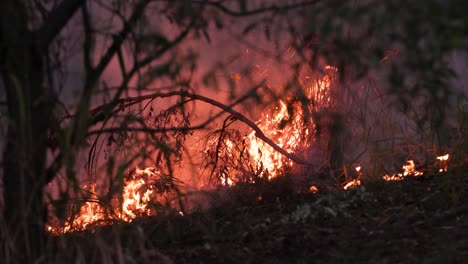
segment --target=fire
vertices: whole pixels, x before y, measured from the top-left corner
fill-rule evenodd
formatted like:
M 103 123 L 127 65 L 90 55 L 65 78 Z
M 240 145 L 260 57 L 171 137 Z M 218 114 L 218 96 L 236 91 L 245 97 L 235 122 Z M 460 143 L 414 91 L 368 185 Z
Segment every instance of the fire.
M 293 161 L 285 157 L 261 139 L 257 138 L 255 131 L 248 132 L 247 135 L 243 135 L 237 130 L 224 127 L 209 135 L 204 152 L 208 158 L 208 166 L 213 166 L 210 175 L 216 177 L 215 185 L 233 186 L 239 183 L 254 183 L 259 179 L 271 180 L 284 173 L 287 168 L 293 165 Z M 309 115 L 317 110 L 330 104 L 330 88 L 336 68 L 327 65 L 323 78 L 315 79 L 306 76 L 301 89 L 306 101 L 315 103 L 306 104 L 302 101 L 284 99 L 277 101 L 274 109 L 268 108 L 255 124 L 267 138 L 271 139 L 276 145 L 287 152 L 296 154 L 308 148 L 313 142 L 313 135 L 315 128 L 314 120 Z
M 280 130 L 278 127 L 282 120 L 288 120 L 289 116 L 286 104 L 281 100 L 277 108 L 277 112 L 272 118 L 270 115 L 266 115 L 263 119 L 257 122 L 260 129 L 265 132 L 266 136 L 273 139 L 282 148 L 289 152 L 293 150 L 298 145 L 294 144 L 300 142 L 300 131 L 295 131 L 292 126 L 288 129 Z M 291 161 L 285 161 L 280 153 L 274 150 L 271 146 L 256 138 L 254 130 L 246 137 L 250 143 L 249 146 L 249 152 L 255 162 L 258 162 L 269 174 L 269 180 L 278 174 L 278 171 L 286 165 L 292 165 Z M 295 123 L 296 119 L 292 122 Z
M 419 171 L 415 169 L 415 165 L 413 160 L 408 160 L 406 164 L 402 166 L 404 172 L 390 175 L 388 174 L 382 177 L 386 181 L 399 181 L 404 179 L 405 177 L 410 176 L 420 176 L 424 175 L 424 171 Z M 439 156 L 435 159 L 439 161 L 434 165 L 440 168 L 437 170 L 440 172 L 447 172 L 448 170 L 448 166 L 449 154 L 444 154 L 446 155 Z
M 313 193 L 317 193 L 319 191 L 317 187 L 314 185 L 312 185 L 309 189 L 310 192 Z
M 360 179 L 362 175 L 362 168 L 361 166 L 357 166 L 355 169 L 357 173 L 357 177 L 356 179 L 352 179 L 348 181 L 344 184 L 343 189 L 345 190 L 356 187 L 361 185 L 361 183 Z
M 405 177 L 410 176 L 422 176 L 424 173 L 415 169 L 415 165 L 413 160 L 407 160 L 406 165 L 405 163 L 402 167 L 403 171 L 404 172 L 390 175 L 388 174 L 382 177 L 386 181 L 399 181 L 404 179 Z
M 85 230 L 88 226 L 107 225 L 114 221 L 118 220 L 122 221 L 129 222 L 138 217 L 155 215 L 157 213 L 151 205 L 155 203 L 158 195 L 169 191 L 171 187 L 169 183 L 165 181 L 160 172 L 153 167 L 148 167 L 143 169 L 136 168 L 134 172 L 124 181 L 124 186 L 122 191 L 121 202 L 108 208 L 101 205 L 95 190 L 95 184 L 91 184 L 89 192 L 90 196 L 84 204 L 79 209 L 78 213 L 74 214 L 66 220 L 62 226 L 58 225 L 47 225 L 46 230 L 51 233 L 57 235 L 64 233 Z M 183 215 L 183 211 L 178 214 Z
M 439 167 L 439 172 L 447 172 L 448 170 L 448 166 L 449 154 L 447 154 L 440 156 L 436 157 L 437 161 L 438 159 Z
M 267 114 L 263 116 L 260 120 L 256 122 L 257 126 L 264 132 L 266 136 L 274 141 L 278 146 L 291 153 L 295 152 L 299 149 L 306 148 L 311 144 L 310 137 L 313 124 L 304 124 L 304 109 L 298 104 L 289 105 L 292 110 L 288 108 L 288 104 L 284 101 L 280 99 L 273 115 Z M 248 151 L 254 162 L 260 164 L 268 175 L 268 180 L 278 176 L 286 166 L 292 166 L 292 161 L 285 158 L 281 154 L 276 151 L 269 145 L 255 136 L 255 131 L 253 131 L 246 137 L 248 144 Z M 313 99 L 318 101 L 319 105 L 324 104 L 330 99 L 324 95 L 330 89 L 331 77 L 327 74 L 322 79 L 310 84 L 305 90 L 306 94 L 311 101 Z M 292 117 L 290 111 L 295 114 Z M 283 128 L 281 124 L 286 122 Z
M 414 160 L 407 160 L 406 164 L 402 165 L 403 172 L 399 173 L 391 174 L 387 174 L 382 177 L 386 181 L 400 181 L 405 179 L 405 177 L 412 176 L 416 176 L 416 177 L 425 175 L 423 171 L 416 170 Z M 436 157 L 437 161 L 435 165 L 438 169 L 439 172 L 448 172 L 448 167 L 449 153 L 441 156 Z M 360 185 L 361 183 L 359 179 L 362 174 L 361 170 L 363 169 L 360 165 L 355 168 L 358 173 L 358 178 L 349 181 L 345 183 L 343 189 L 347 189 L 355 187 Z
M 84 230 L 90 225 L 105 225 L 114 218 L 107 208 L 103 207 L 99 202 L 99 200 L 95 191 L 95 184 L 89 184 L 89 192 L 90 196 L 87 200 L 79 209 L 77 213 L 72 213 L 72 216 L 68 218 L 62 226 L 56 224 L 52 225 L 52 224 L 46 226 L 46 230 L 51 233 L 57 235 L 64 233 Z
M 151 167 L 147 167 L 149 168 L 141 169 L 137 168 L 134 175 L 139 177 L 132 177 L 132 179 L 128 180 L 123 189 L 123 198 L 122 211 L 119 218 L 125 221 L 130 222 L 138 216 L 141 215 L 153 215 L 152 211 L 148 209 L 148 205 L 151 200 L 154 193 L 154 188 L 146 182 L 157 175 L 157 172 Z M 148 177 L 142 177 L 143 175 Z
M 444 161 L 448 161 L 449 157 L 449 154 L 447 154 L 440 156 L 436 157 L 437 160 Z
M 356 186 L 360 186 L 361 185 L 361 181 L 358 179 L 354 179 L 349 181 L 343 186 L 344 191 L 345 190 L 356 187 Z

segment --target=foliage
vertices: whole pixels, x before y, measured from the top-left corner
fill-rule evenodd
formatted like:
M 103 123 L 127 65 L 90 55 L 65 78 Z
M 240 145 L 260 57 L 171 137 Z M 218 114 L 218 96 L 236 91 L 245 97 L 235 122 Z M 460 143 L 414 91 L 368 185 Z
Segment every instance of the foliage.
M 79 210 L 70 200 L 80 198 L 78 206 L 91 200 L 107 205 L 121 193 L 135 166 L 153 166 L 162 176 L 150 184 L 159 194 L 175 193 L 177 207 L 183 212 L 181 185 L 178 173 L 184 162 L 193 167 L 200 165 L 189 150 L 197 131 L 209 132 L 202 167 L 210 171 L 209 185 L 220 185 L 234 174 L 239 183 L 261 182 L 269 176 L 262 164 L 254 164 L 246 151 L 240 129 L 232 124 L 241 122 L 255 131 L 255 135 L 284 156 L 298 163 L 306 163 L 267 137 L 252 119 L 233 108 L 250 104 L 274 104 L 287 96 L 289 118 L 281 120 L 278 127 L 282 129 L 293 122 L 298 111 L 291 106 L 301 105 L 304 124 L 314 120 L 317 136 L 328 129 L 328 140 L 324 143 L 331 169 L 340 169 L 348 160 L 344 155 L 345 142 L 356 129 L 349 124 L 354 120 L 361 120 L 360 139 L 373 142 L 371 155 L 379 156 L 372 165 L 380 174 L 379 152 L 389 152 L 386 143 L 380 150 L 380 141 L 370 136 L 369 112 L 391 101 L 408 116 L 406 120 L 440 149 L 450 148 L 454 141 L 466 145 L 466 110 L 462 109 L 460 123 L 451 125 L 452 109 L 466 105 L 466 93 L 457 88 L 457 74 L 449 58 L 455 51 L 465 55 L 467 48 L 466 4 L 463 0 L 442 1 L 436 0 L 407 2 L 399 0 L 385 1 L 290 1 L 275 5 L 268 1 L 156 1 L 142 0 L 128 1 L 112 0 L 28 1 L 4 0 L 0 5 L 0 60 L 2 131 L 6 131 L 2 160 L 5 212 L 2 220 L 2 255 L 6 261 L 31 262 L 41 257 L 46 248 L 44 191 L 51 182 L 59 186 L 47 194 L 51 205 L 63 220 Z M 242 55 L 206 68 L 199 47 L 215 42 L 216 31 L 232 35 L 255 56 L 281 65 L 277 75 L 273 69 L 252 64 L 235 72 L 229 68 Z M 338 81 L 332 95 L 334 102 L 325 108 L 316 107 L 317 98 L 308 98 L 301 89 L 305 77 L 326 75 L 325 65 L 332 65 Z M 227 87 L 229 96 L 228 103 L 198 94 L 205 85 L 208 91 L 218 93 Z M 215 106 L 219 114 L 198 114 L 194 101 Z M 263 38 L 281 48 L 272 52 L 261 46 Z M 81 187 L 84 181 L 98 184 L 97 193 Z M 447 187 L 457 201 L 463 191 Z M 462 147 L 455 156 L 462 164 L 465 153 Z M 381 101 L 387 94 L 396 98 L 381 104 L 369 101 Z M 277 83 L 271 81 L 276 75 L 287 76 Z M 225 118 L 220 130 L 215 123 L 221 118 Z M 301 215 L 309 215 L 307 207 L 299 210 Z M 229 149 L 228 140 L 234 144 L 231 152 L 219 151 Z M 381 114 L 390 121 L 386 106 Z M 393 127 L 383 132 L 390 134 L 397 130 Z M 380 80 L 378 89 L 370 84 Z M 406 139 L 413 145 L 414 136 Z

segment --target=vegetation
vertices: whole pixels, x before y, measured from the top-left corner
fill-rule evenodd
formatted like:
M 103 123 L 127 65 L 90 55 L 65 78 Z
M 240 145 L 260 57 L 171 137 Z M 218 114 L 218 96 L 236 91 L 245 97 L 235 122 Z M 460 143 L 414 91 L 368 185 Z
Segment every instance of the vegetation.
M 466 85 L 457 73 L 461 59 L 450 60 L 452 55 L 466 56 L 467 43 L 466 1 L 360 1 L 344 4 L 340 1 L 238 1 L 67 0 L 2 0 L 0 4 L 0 64 L 2 156 L 3 207 L 0 222 L 0 258 L 8 263 L 63 262 L 113 262 L 190 261 L 195 254 L 208 256 L 206 261 L 236 262 L 240 257 L 253 262 L 262 242 L 268 239 L 266 256 L 288 247 L 299 262 L 307 256 L 300 246 L 323 232 L 340 242 L 338 250 L 357 249 L 349 241 L 361 234 L 347 224 L 349 217 L 355 225 L 369 224 L 369 234 L 396 228 L 408 229 L 422 221 L 431 231 L 441 227 L 440 221 L 461 231 L 466 211 L 459 203 L 466 203 L 465 181 L 467 134 Z M 339 184 L 349 177 L 358 160 L 362 160 L 366 175 L 378 177 L 408 158 L 427 160 L 443 153 L 451 153 L 451 171 L 440 183 L 437 177 L 419 185 L 415 182 L 395 184 L 397 194 L 412 196 L 414 203 L 390 200 L 379 188 L 320 196 L 289 193 L 266 179 L 273 178 L 262 162 L 257 163 L 245 152 L 246 144 L 241 135 L 246 128 L 255 132 L 254 136 L 289 160 L 305 167 L 304 172 L 285 165 L 282 174 L 293 174 L 292 178 L 326 178 L 326 186 Z M 161 211 L 160 219 L 140 219 L 126 225 L 117 219 L 120 212 L 110 210 L 119 199 L 136 166 L 157 168 L 158 177 L 150 189 L 160 195 L 151 207 Z M 229 176 L 240 178 L 235 187 L 248 202 L 245 206 L 233 197 L 206 212 L 197 212 L 186 217 L 174 216 L 170 213 L 185 214 L 190 187 L 184 186 L 197 177 L 181 180 L 181 168 L 205 168 L 209 175 L 195 185 L 199 187 L 213 186 L 223 190 Z M 279 131 L 302 119 L 302 139 L 308 128 L 315 129 L 310 139 L 323 151 L 315 161 L 310 143 L 300 151 L 291 151 L 275 140 L 249 110 L 257 104 L 275 109 L 282 102 L 288 114 L 277 123 Z M 71 218 L 90 200 L 100 205 L 118 224 L 93 234 L 71 234 L 55 238 L 45 230 L 52 212 L 61 224 Z M 212 43 L 227 33 L 241 45 L 236 56 L 221 62 L 213 61 L 203 48 L 215 53 Z M 323 95 L 331 101 L 321 101 L 305 92 L 303 87 L 326 77 L 333 80 L 332 89 Z M 197 144 L 193 137 L 207 136 L 218 141 L 215 149 L 198 149 L 195 156 L 189 149 Z M 221 155 L 227 139 L 235 143 L 236 157 Z M 406 191 L 406 185 L 420 187 L 420 192 Z M 411 224 L 405 209 L 417 214 Z M 232 254 L 227 254 L 223 242 L 234 247 Z M 336 225 L 350 228 L 336 235 Z M 186 254 L 178 251 L 179 245 L 190 250 Z M 401 238 L 377 235 L 379 240 Z M 427 187 L 438 190 L 430 194 L 422 190 Z M 252 226 L 231 224 L 243 220 Z M 297 239 L 297 231 L 304 234 L 304 241 Z M 424 208 L 426 201 L 439 206 Z M 460 244 L 454 242 L 452 249 L 458 251 Z M 460 252 L 454 261 L 467 255 Z M 286 189 L 295 185 L 280 183 Z M 261 45 L 278 46 L 271 50 Z M 227 96 L 209 97 L 207 93 Z M 451 218 L 453 210 L 460 218 Z M 403 224 L 394 219 L 401 216 Z M 331 217 L 331 222 L 320 222 Z

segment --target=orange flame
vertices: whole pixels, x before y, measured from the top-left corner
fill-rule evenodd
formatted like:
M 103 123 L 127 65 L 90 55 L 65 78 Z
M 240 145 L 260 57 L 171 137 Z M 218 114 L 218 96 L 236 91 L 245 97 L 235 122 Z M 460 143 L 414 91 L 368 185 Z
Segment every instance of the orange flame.
M 310 192 L 313 193 L 318 193 L 319 189 L 314 185 L 312 185 L 309 189 Z
M 148 167 L 144 169 L 136 168 L 134 175 L 131 179 L 127 181 L 123 189 L 123 194 L 122 196 L 123 200 L 121 213 L 119 216 L 120 219 L 125 221 L 130 222 L 134 219 L 139 216 L 147 216 L 156 214 L 148 208 L 149 203 L 154 199 L 155 190 L 148 182 L 154 179 L 161 174 L 152 167 Z
M 350 189 L 361 185 L 361 181 L 358 179 L 353 179 L 349 181 L 343 186 L 344 191 L 345 190 Z
M 422 176 L 424 173 L 415 169 L 415 165 L 413 160 L 407 160 L 406 165 L 405 163 L 402 167 L 403 169 L 403 173 L 400 173 L 389 175 L 388 174 L 382 177 L 386 181 L 398 181 L 403 180 L 405 177 L 410 176 Z
M 312 125 L 304 128 L 304 115 L 302 107 L 296 104 L 292 105 L 294 116 L 290 116 L 287 103 L 281 99 L 273 116 L 266 114 L 260 120 L 256 122 L 257 126 L 262 130 L 267 137 L 271 139 L 280 147 L 288 152 L 292 153 L 301 148 L 307 148 L 310 144 L 310 136 Z M 272 179 L 279 175 L 284 167 L 292 165 L 292 161 L 285 158 L 279 152 L 275 151 L 272 147 L 256 137 L 254 130 L 247 136 L 248 150 L 250 155 L 254 161 L 261 165 L 268 174 L 268 179 Z M 330 89 L 331 77 L 327 74 L 322 79 L 310 84 L 305 90 L 306 95 L 311 99 L 318 100 L 319 104 L 324 104 L 330 99 L 324 95 Z M 288 119 L 284 127 L 280 127 L 280 124 Z
M 403 173 L 399 173 L 390 175 L 388 174 L 382 177 L 386 181 L 399 181 L 404 179 L 405 177 L 410 176 L 420 176 L 424 175 L 424 172 L 415 169 L 415 165 L 413 160 L 408 160 L 406 164 L 402 166 L 403 170 Z M 449 154 L 447 154 L 440 156 L 436 157 L 436 158 L 439 162 L 438 167 L 439 165 L 439 172 L 447 172 L 448 170 L 448 166 Z
M 448 166 L 449 154 L 447 154 L 440 156 L 436 157 L 436 158 L 439 162 L 439 172 L 447 172 L 448 170 Z
M 157 213 L 149 206 L 156 198 L 156 187 L 150 183 L 158 179 L 161 175 L 154 167 L 148 167 L 144 169 L 137 168 L 130 178 L 125 180 L 123 189 L 121 206 L 114 206 L 111 208 L 106 208 L 100 205 L 95 189 L 95 184 L 90 184 L 90 198 L 80 208 L 77 214 L 68 218 L 62 226 L 50 224 L 46 226 L 46 230 L 51 233 L 57 235 L 69 232 L 79 231 L 87 229 L 91 225 L 108 225 L 114 220 L 121 220 L 126 222 L 130 222 L 137 217 L 154 215 Z M 117 214 L 112 212 L 118 212 Z

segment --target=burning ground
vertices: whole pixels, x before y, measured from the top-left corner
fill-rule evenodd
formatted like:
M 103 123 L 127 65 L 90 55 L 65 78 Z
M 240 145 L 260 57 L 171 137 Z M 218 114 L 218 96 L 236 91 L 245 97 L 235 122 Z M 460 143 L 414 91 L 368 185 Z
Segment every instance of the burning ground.
M 58 251 L 57 260 L 93 263 L 114 263 L 120 261 L 129 263 L 355 263 L 463 263 L 468 256 L 467 240 L 468 216 L 467 169 L 466 164 L 451 169 L 447 174 L 430 174 L 420 177 L 410 177 L 400 181 L 372 181 L 348 190 L 329 189 L 317 192 L 299 192 L 291 177 L 281 177 L 268 182 L 236 186 L 221 192 L 207 192 L 202 194 L 215 205 L 208 210 L 197 210 L 186 216 L 179 215 L 176 211 L 162 215 L 137 219 L 130 223 L 97 228 L 94 232 L 75 232 L 53 238 Z
M 379 127 L 370 122 L 382 123 L 395 121 L 382 110 L 386 118 L 369 118 L 370 108 L 383 108 L 382 97 L 373 85 L 359 84 L 356 91 L 345 91 L 336 79 L 338 69 L 332 66 L 324 66 L 320 72 L 298 72 L 296 87 L 286 92 L 263 100 L 271 102 L 254 122 L 233 108 L 213 99 L 187 91 L 159 92 L 123 100 L 116 111 L 129 110 L 135 103 L 146 103 L 147 112 L 139 111 L 143 128 L 154 128 L 163 134 L 155 138 L 155 150 L 145 141 L 134 143 L 133 136 L 110 134 L 108 142 L 126 141 L 129 150 L 142 145 L 144 156 L 155 165 L 133 164 L 120 171 L 112 182 L 101 184 L 92 177 L 80 196 L 62 206 L 66 212 L 59 215 L 59 207 L 52 204 L 49 223 L 46 227 L 60 253 L 71 246 L 73 252 L 56 256 L 58 262 L 64 262 L 69 256 L 78 257 L 77 262 L 96 262 L 100 263 L 129 262 L 145 263 L 157 260 L 168 263 L 271 262 L 412 262 L 450 260 L 457 262 L 466 256 L 464 231 L 467 227 L 466 158 L 452 148 L 432 150 L 423 143 L 410 143 L 409 126 L 401 130 L 408 144 L 386 153 L 397 145 L 393 129 L 370 135 Z M 176 164 L 184 154 L 169 156 L 160 149 L 170 145 L 183 146 L 190 134 L 190 114 L 181 105 L 194 99 L 222 109 L 225 115 L 224 120 L 210 131 L 195 150 L 203 157 L 204 184 L 189 186 L 164 164 Z M 180 98 L 175 105 L 159 112 L 153 110 L 153 100 L 172 96 Z M 274 93 L 274 88 L 267 83 L 256 95 L 266 97 Z M 376 136 L 388 136 L 391 146 L 382 146 Z M 365 144 L 364 153 L 359 150 L 367 140 L 376 142 L 372 150 Z M 369 93 L 375 98 L 374 103 L 360 104 L 361 99 L 369 100 Z M 353 126 L 356 119 L 362 120 L 362 127 Z M 242 122 L 244 128 L 234 125 Z M 388 170 L 387 163 L 394 163 Z
M 468 203 L 465 158 L 442 153 L 426 163 L 411 158 L 383 174 L 370 169 L 366 163 L 352 162 L 343 167 L 341 174 L 334 178 L 329 165 L 307 172 L 295 170 L 291 157 L 298 161 L 314 147 L 322 144 L 315 136 L 318 123 L 304 122 L 307 111 L 315 111 L 285 97 L 272 109 L 267 109 L 246 133 L 228 126 L 244 117 L 233 110 L 221 127 L 206 137 L 206 143 L 201 153 L 209 160 L 205 168 L 211 185 L 182 192 L 177 188 L 178 180 L 155 167 L 136 168 L 125 175 L 122 181 L 121 192 L 107 198 L 97 193 L 93 181 L 87 188 L 85 199 L 74 204 L 66 217 L 49 223 L 47 229 L 53 236 L 54 246 L 60 254 L 54 257 L 59 262 L 69 261 L 99 263 L 131 262 L 142 263 L 162 262 L 169 263 L 245 263 L 323 262 L 327 263 L 394 262 L 438 262 L 448 259 L 456 263 L 467 257 L 466 238 Z M 326 73 L 322 78 L 305 86 L 305 95 L 322 107 L 327 107 L 333 69 L 329 67 L 330 73 Z M 290 156 L 282 155 L 274 148 L 280 148 Z M 266 143 L 265 139 L 272 139 L 273 144 Z

